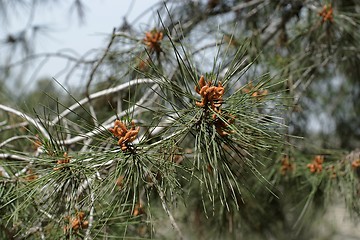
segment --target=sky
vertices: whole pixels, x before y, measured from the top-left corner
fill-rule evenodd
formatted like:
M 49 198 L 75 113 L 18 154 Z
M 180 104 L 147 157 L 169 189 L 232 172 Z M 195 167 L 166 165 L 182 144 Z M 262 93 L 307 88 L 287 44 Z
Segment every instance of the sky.
M 135 26 L 144 29 L 152 23 L 150 18 L 153 11 L 148 9 L 160 1 L 156 0 L 100 0 L 82 1 L 85 5 L 85 17 L 83 23 L 79 20 L 76 10 L 71 11 L 71 5 L 76 0 L 69 0 L 67 1 L 57 1 L 57 3 L 52 5 L 39 5 L 36 9 L 34 16 L 32 20 L 32 25 L 39 25 L 47 28 L 37 36 L 35 48 L 36 53 L 45 53 L 68 52 L 71 48 L 71 54 L 81 56 L 92 49 L 100 49 L 104 48 L 113 29 L 119 27 L 122 23 L 125 16 L 130 24 L 136 19 Z M 35 84 L 34 78 L 38 79 L 44 77 L 55 77 L 61 82 L 63 81 L 61 72 L 66 66 L 66 61 L 58 58 L 54 58 L 42 63 L 39 61 L 30 68 L 29 75 L 22 77 L 22 83 L 26 88 Z M 27 27 L 29 21 L 30 11 L 25 7 L 12 12 L 7 22 L 2 24 L 2 30 L 0 30 L 0 39 L 5 39 L 8 35 L 18 32 Z M 5 50 L 0 47 L 0 58 L 4 56 L 1 51 Z M 78 79 L 73 79 L 72 82 L 78 82 Z M 143 14 L 145 10 L 148 14 Z

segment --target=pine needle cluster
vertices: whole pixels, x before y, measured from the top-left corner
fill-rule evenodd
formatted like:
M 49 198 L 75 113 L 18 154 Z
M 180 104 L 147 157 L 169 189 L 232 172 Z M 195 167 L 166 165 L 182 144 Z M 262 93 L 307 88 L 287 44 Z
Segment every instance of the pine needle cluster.
M 357 218 L 360 212 L 359 187 L 360 155 L 357 149 L 349 153 L 324 146 L 316 146 L 301 129 L 301 119 L 305 116 L 299 107 L 316 100 L 316 82 L 322 83 L 333 69 L 346 69 L 350 66 L 341 61 L 359 61 L 350 51 L 356 48 L 360 38 L 358 33 L 347 35 L 360 20 L 358 13 L 351 13 L 343 3 L 324 4 L 320 1 L 279 3 L 255 0 L 251 1 L 204 1 L 170 2 L 158 8 L 158 24 L 140 32 L 128 26 L 113 30 L 106 48 L 89 67 L 86 85 L 82 87 L 83 96 L 76 96 L 55 79 L 69 100 L 65 102 L 49 95 L 51 105 L 30 112 L 7 104 L 0 104 L 0 239 L 110 239 L 115 238 L 222 239 L 250 238 L 255 239 L 297 239 L 318 236 L 313 221 L 340 198 L 344 201 L 352 217 Z M 271 27 L 262 15 L 277 19 Z M 355 82 L 356 71 L 347 76 Z M 219 29 L 213 29 L 214 22 L 219 23 Z M 237 18 L 242 19 L 244 24 L 238 24 Z M 248 30 L 239 33 L 236 28 Z M 205 38 L 211 43 L 202 43 Z

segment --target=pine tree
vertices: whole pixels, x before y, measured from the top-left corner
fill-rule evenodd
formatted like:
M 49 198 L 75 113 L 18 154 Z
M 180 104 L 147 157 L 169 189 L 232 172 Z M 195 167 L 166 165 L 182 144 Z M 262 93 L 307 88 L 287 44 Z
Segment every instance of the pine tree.
M 354 1 L 327 2 L 316 0 L 306 2 L 297 0 L 281 1 L 254 0 L 246 1 L 168 1 L 159 5 L 155 17 L 158 23 L 143 32 L 126 22 L 110 34 L 108 43 L 94 61 L 76 59 L 74 68 L 87 69 L 87 83 L 80 88 L 81 96 L 75 94 L 54 78 L 55 83 L 62 89 L 62 93 L 50 92 L 42 106 L 17 107 L 11 104 L 4 92 L 0 106 L 0 239 L 111 239 L 116 238 L 213 239 L 297 239 L 327 237 L 332 229 L 318 230 L 327 224 L 322 220 L 324 213 L 341 199 L 354 221 L 358 218 L 360 209 L 359 194 L 360 152 L 355 149 L 359 141 L 357 114 L 360 108 L 356 102 L 360 92 L 358 71 L 360 34 L 356 29 L 360 23 L 359 4 Z M 332 124 L 332 129 L 318 133 L 312 132 L 308 125 L 314 122 L 313 115 L 331 116 L 323 124 Z M 1 69 L 11 69 L 16 65 L 10 64 Z M 29 100 L 39 93 L 29 93 Z M 5 74 L 2 78 L 11 78 Z

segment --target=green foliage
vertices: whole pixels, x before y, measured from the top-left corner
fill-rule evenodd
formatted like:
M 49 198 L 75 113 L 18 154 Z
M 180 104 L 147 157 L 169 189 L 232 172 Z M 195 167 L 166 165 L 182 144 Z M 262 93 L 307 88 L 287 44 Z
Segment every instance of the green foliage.
M 114 30 L 105 49 L 93 62 L 79 59 L 78 63 L 89 64 L 86 86 L 79 88 L 84 95 L 75 95 L 56 80 L 41 80 L 33 91 L 20 98 L 15 106 L 6 101 L 0 104 L 0 239 L 36 239 L 40 238 L 61 239 L 163 238 L 200 239 L 300 239 L 320 236 L 315 222 L 341 198 L 354 220 L 359 216 L 359 179 L 360 157 L 357 149 L 349 154 L 338 148 L 349 149 L 355 146 L 343 140 L 341 121 L 330 132 L 316 134 L 305 127 L 311 122 L 311 116 L 322 108 L 328 113 L 335 110 L 324 107 L 324 103 L 333 100 L 328 91 L 352 103 L 349 109 L 356 109 L 354 98 L 347 96 L 351 86 L 358 95 L 357 71 L 347 71 L 358 59 L 359 34 L 353 31 L 359 21 L 358 12 L 341 2 L 331 5 L 318 1 L 303 2 L 299 1 L 210 1 L 169 2 L 158 9 L 159 24 L 140 33 L 133 29 Z M 334 133 L 331 143 L 339 141 L 336 146 L 329 147 L 327 134 Z M 336 80 L 341 82 L 341 90 L 335 91 Z M 350 79 L 351 84 L 339 77 L 334 79 L 335 75 Z M 348 127 L 349 131 L 357 127 L 356 122 Z M 0 97 L 8 99 L 4 89 Z M 353 134 L 351 138 L 358 142 L 357 134 Z M 338 108 L 339 112 L 346 112 L 347 108 Z M 350 113 L 344 119 L 353 119 Z M 269 24 L 268 18 L 275 20 Z

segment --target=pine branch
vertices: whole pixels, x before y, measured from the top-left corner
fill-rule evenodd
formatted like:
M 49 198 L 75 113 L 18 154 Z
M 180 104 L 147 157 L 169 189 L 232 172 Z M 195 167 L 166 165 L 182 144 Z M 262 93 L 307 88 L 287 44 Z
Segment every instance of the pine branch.
M 0 104 L 0 109 L 6 112 L 8 112 L 16 115 L 24 119 L 36 127 L 46 139 L 50 139 L 50 137 L 47 131 L 42 125 L 40 122 L 26 114 L 15 109 L 4 105 Z

